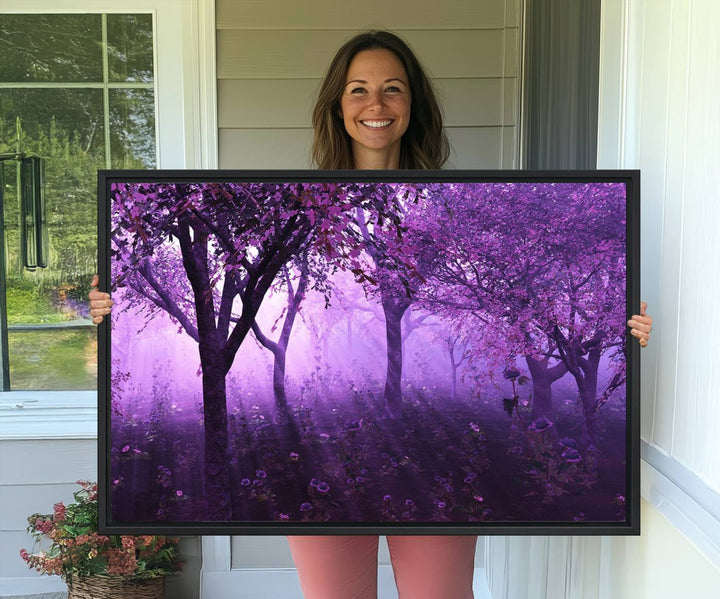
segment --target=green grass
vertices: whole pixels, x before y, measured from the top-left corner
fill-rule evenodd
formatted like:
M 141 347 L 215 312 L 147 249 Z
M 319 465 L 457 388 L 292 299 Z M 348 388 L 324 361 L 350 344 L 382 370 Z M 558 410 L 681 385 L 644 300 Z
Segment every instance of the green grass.
M 9 338 L 10 368 L 10 377 L 11 385 L 14 390 L 30 389 L 35 390 L 72 390 L 95 389 L 97 385 L 96 356 L 96 330 L 56 330 L 10 333 Z
M 7 299 L 8 325 L 29 323 L 36 324 L 58 323 L 67 320 L 67 316 L 58 312 L 47 295 L 41 294 L 38 290 L 30 288 L 12 287 L 8 286 L 6 295 Z

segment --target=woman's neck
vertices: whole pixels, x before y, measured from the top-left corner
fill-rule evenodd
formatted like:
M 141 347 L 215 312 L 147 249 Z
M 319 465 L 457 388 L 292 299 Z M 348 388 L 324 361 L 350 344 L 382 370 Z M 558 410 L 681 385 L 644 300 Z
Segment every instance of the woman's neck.
M 354 168 L 360 170 L 386 170 L 399 169 L 400 161 L 400 148 L 399 144 L 391 148 L 378 151 L 374 151 L 361 147 L 357 147 L 353 143 L 353 152 Z

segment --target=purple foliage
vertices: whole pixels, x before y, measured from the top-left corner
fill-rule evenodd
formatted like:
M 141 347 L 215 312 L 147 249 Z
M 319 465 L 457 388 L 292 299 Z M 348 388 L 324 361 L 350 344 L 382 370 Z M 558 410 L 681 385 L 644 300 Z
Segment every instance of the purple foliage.
M 217 183 L 177 184 L 116 184 L 113 189 L 111 267 L 113 289 L 119 308 L 113 315 L 111 480 L 115 521 L 341 521 L 372 522 L 524 520 L 624 519 L 616 498 L 624 495 L 625 265 L 625 189 L 621 184 L 448 183 L 444 184 Z M 601 409 L 607 402 L 621 407 L 617 417 Z M 523 499 L 538 494 L 545 499 L 538 507 Z

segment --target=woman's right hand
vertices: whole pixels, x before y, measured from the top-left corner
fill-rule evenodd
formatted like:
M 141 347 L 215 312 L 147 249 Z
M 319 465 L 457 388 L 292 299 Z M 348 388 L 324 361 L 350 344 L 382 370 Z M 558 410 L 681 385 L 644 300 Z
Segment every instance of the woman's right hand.
M 97 274 L 93 278 L 91 284 L 92 288 L 88 296 L 90 305 L 90 313 L 93 323 L 97 324 L 101 323 L 105 315 L 109 314 L 114 303 L 109 294 L 104 292 L 98 291 L 97 287 L 99 282 L 99 278 Z

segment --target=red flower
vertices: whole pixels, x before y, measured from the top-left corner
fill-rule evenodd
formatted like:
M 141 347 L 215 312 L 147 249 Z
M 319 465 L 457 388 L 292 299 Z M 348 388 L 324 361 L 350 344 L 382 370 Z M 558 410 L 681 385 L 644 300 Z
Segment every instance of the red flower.
M 65 520 L 66 510 L 66 506 L 61 502 L 54 505 L 54 518 L 55 522 L 59 522 Z

